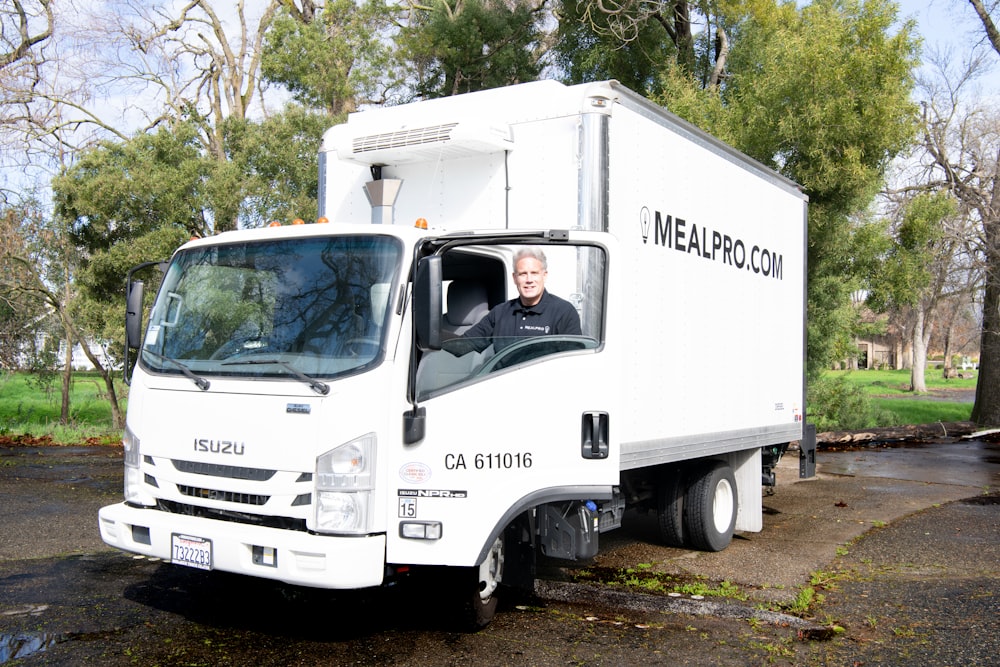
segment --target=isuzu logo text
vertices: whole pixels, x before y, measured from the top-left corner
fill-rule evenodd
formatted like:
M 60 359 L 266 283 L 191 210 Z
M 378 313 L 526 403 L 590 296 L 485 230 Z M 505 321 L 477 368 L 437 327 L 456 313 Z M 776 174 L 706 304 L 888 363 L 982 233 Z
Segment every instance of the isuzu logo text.
M 225 440 L 199 439 L 194 439 L 194 450 L 200 452 L 206 452 L 224 454 L 243 455 L 245 451 L 245 443 Z

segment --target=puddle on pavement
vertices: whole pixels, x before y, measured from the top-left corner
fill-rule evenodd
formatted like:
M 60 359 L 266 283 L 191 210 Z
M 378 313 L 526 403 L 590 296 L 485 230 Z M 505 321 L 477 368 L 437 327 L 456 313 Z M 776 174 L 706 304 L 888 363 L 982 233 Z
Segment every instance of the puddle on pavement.
M 959 442 L 939 443 L 911 443 L 901 446 L 876 445 L 837 451 L 819 451 L 818 457 L 821 473 L 865 477 L 878 477 L 932 483 L 950 484 L 986 488 L 1000 486 L 1000 458 L 997 454 L 997 443 L 972 440 Z M 942 460 L 947 460 L 947 465 L 942 465 Z
M 57 643 L 66 639 L 65 636 L 45 633 L 31 634 L 26 633 L 13 635 L 0 635 L 0 665 L 13 660 L 23 658 L 46 650 Z

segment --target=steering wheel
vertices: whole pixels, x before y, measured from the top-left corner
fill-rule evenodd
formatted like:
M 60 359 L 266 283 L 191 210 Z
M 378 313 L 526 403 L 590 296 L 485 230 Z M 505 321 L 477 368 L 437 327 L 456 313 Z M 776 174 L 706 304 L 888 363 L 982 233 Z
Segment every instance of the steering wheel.
M 586 337 L 562 335 L 548 335 L 550 336 L 527 337 L 517 341 L 503 348 L 492 357 L 481 367 L 476 371 L 475 376 L 480 376 L 521 363 L 556 353 L 574 350 L 591 349 L 596 347 L 596 341 Z
M 260 339 L 253 338 L 249 339 L 232 339 L 227 341 L 211 354 L 209 360 L 222 360 L 227 359 L 238 354 L 258 354 L 268 350 L 268 343 L 266 339 Z M 259 343 L 250 347 L 246 347 L 250 343 Z

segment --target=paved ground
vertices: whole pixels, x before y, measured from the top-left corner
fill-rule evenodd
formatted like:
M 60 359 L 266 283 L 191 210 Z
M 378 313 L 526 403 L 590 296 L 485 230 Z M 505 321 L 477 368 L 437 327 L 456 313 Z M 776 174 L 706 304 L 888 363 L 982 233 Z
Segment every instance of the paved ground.
M 982 461 L 992 458 L 1000 464 L 998 444 L 958 442 L 905 449 L 876 447 L 840 452 L 819 452 L 819 473 L 812 479 L 798 479 L 798 458 L 792 453 L 782 459 L 777 470 L 778 483 L 774 494 L 764 498 L 766 528 L 761 533 L 740 535 L 726 550 L 716 553 L 696 552 L 656 546 L 656 521 L 654 516 L 631 518 L 622 536 L 611 533 L 602 537 L 602 553 L 594 560 L 600 566 L 618 568 L 641 563 L 652 563 L 663 572 L 695 574 L 716 581 L 728 581 L 753 589 L 755 597 L 786 600 L 796 595 L 796 587 L 809 580 L 811 573 L 828 568 L 842 547 L 874 528 L 923 509 L 1000 489 L 1000 465 L 985 466 Z M 621 545 L 616 542 L 624 537 L 631 538 Z
M 995 444 L 953 442 L 904 449 L 878 448 L 819 454 L 819 476 L 799 481 L 794 455 L 781 462 L 777 492 L 767 498 L 763 533 L 739 537 L 725 552 L 710 554 L 655 546 L 653 517 L 627 515 L 623 529 L 602 537 L 602 554 L 591 563 L 551 571 L 557 580 L 540 583 L 539 597 L 505 604 L 493 625 L 476 635 L 440 629 L 433 599 L 389 592 L 374 596 L 307 596 L 253 580 L 133 559 L 105 548 L 96 531 L 96 508 L 120 496 L 121 453 L 112 448 L 0 448 L 0 664 L 26 649 L 21 665 L 233 664 L 592 665 L 996 665 L 1000 650 L 1000 504 L 1000 451 Z M 621 571 L 670 575 L 717 590 L 726 580 L 740 595 L 704 599 L 642 594 L 642 587 L 566 581 L 586 575 L 588 569 L 605 582 Z

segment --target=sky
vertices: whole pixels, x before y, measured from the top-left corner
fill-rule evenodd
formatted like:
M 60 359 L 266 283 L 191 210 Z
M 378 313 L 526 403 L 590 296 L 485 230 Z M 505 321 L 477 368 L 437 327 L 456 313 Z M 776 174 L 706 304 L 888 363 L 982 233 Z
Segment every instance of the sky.
M 917 21 L 919 34 L 924 38 L 924 59 L 933 48 L 945 52 L 949 49 L 955 58 L 965 57 L 969 54 L 973 45 L 980 43 L 991 52 L 987 60 L 992 64 L 990 72 L 981 79 L 982 94 L 991 95 L 1000 95 L 1000 56 L 993 52 L 985 38 L 982 26 L 974 10 L 968 0 L 896 0 L 899 6 L 901 18 L 912 18 Z

